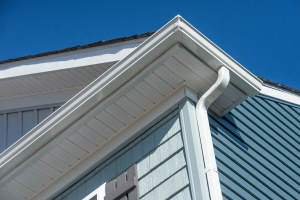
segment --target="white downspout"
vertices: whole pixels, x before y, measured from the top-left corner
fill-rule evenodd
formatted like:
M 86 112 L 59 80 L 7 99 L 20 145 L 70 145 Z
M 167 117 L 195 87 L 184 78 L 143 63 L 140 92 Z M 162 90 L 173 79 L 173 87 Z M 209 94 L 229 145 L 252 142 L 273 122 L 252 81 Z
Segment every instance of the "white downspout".
M 197 118 L 200 135 L 204 157 L 205 168 L 206 174 L 209 190 L 211 200 L 221 200 L 222 197 L 219 178 L 217 168 L 213 145 L 211 135 L 209 123 L 208 119 L 207 110 L 212 103 L 222 94 L 229 83 L 230 79 L 229 71 L 226 67 L 222 66 L 218 72 L 218 76 L 217 80 L 214 84 L 206 93 L 202 95 L 197 104 L 196 109 Z

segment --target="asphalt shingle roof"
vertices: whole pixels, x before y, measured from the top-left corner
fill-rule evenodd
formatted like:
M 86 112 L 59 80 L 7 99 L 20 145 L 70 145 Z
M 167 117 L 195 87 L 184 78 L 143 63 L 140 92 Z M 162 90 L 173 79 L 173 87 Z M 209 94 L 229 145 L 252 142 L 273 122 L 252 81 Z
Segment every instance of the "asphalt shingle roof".
M 59 50 L 42 53 L 21 57 L 9 59 L 1 61 L 0 60 L 0 65 L 2 64 L 14 62 L 23 60 L 27 60 L 33 58 L 41 57 L 51 55 L 73 51 L 77 51 L 76 50 L 89 48 L 106 45 L 125 41 L 131 40 L 148 37 L 154 34 L 156 32 L 148 32 L 143 34 L 130 36 L 128 37 L 123 37 L 109 40 L 105 41 L 99 41 L 97 42 L 84 45 L 80 45 Z M 258 76 L 258 78 L 264 82 L 275 86 L 295 93 L 300 94 L 300 90 L 283 85 L 269 80 Z
M 300 90 L 298 90 L 294 88 L 289 87 L 275 82 L 269 80 L 261 77 L 257 76 L 259 79 L 266 83 L 269 83 L 267 84 L 273 85 L 277 87 L 282 88 L 289 91 L 299 94 L 300 94 Z
M 79 50 L 79 49 L 83 49 L 95 47 L 110 44 L 126 41 L 131 40 L 148 37 L 155 33 L 156 32 L 148 32 L 143 34 L 137 35 L 135 35 L 127 37 L 118 38 L 105 41 L 99 41 L 97 42 L 84 45 L 80 45 L 73 47 L 69 47 L 64 49 L 42 53 L 21 57 L 9 59 L 1 61 L 0 60 L 0 64 L 3 64 L 18 61 L 45 56 L 57 54 L 62 53 Z

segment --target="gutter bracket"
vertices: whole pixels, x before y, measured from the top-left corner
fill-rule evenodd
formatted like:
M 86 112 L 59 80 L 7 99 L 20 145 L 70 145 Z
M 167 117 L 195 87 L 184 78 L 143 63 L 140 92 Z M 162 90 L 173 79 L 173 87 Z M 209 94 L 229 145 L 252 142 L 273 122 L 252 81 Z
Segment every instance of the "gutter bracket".
M 198 102 L 196 107 L 196 111 L 198 126 L 203 153 L 205 166 L 205 171 L 209 189 L 209 192 L 211 200 L 222 200 L 222 196 L 219 177 L 216 162 L 214 151 L 209 124 L 207 110 L 212 103 L 223 93 L 230 81 L 229 71 L 226 67 L 222 66 L 218 71 L 218 77 L 216 81 L 210 89 L 205 93 L 201 97 Z

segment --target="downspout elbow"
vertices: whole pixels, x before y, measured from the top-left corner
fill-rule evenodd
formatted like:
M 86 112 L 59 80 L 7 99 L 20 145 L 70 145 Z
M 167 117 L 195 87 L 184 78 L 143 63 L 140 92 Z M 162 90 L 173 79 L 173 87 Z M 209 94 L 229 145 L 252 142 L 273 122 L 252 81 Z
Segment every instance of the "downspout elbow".
M 209 192 L 211 200 L 221 200 L 222 196 L 219 178 L 217 168 L 213 145 L 211 135 L 209 123 L 208 118 L 207 111 L 209 107 L 224 91 L 229 83 L 230 79 L 229 71 L 226 67 L 222 66 L 218 72 L 218 77 L 216 81 L 210 89 L 206 93 L 202 95 L 197 104 L 196 109 L 197 119 L 200 136 L 203 152 L 205 167 L 205 171 L 209 188 Z

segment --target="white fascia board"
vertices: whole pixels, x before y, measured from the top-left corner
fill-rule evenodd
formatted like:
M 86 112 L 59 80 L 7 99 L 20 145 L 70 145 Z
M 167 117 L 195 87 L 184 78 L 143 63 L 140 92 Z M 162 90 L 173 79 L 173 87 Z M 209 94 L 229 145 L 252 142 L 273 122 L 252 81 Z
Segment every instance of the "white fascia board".
M 260 80 L 254 75 L 231 57 L 216 45 L 190 24 L 182 18 L 178 18 L 179 22 L 179 29 L 182 33 L 178 42 L 186 47 L 194 54 L 203 61 L 209 66 L 216 71 L 222 66 L 224 66 L 228 68 L 230 72 L 230 82 L 250 97 L 254 96 L 260 92 L 262 85 L 262 81 Z
M 162 57 L 171 51 L 178 51 L 178 43 L 182 44 L 199 58 L 203 59 L 201 54 L 206 54 L 205 58 L 211 57 L 211 63 L 204 59 L 204 61 L 215 70 L 223 65 L 233 71 L 232 75 L 234 80 L 233 84 L 240 89 L 246 94 L 250 96 L 256 95 L 260 90 L 262 82 L 244 68 L 234 63 L 232 59 L 221 51 L 204 37 L 195 29 L 191 27 L 188 23 L 179 16 L 177 16 L 141 44 L 124 58 L 113 66 L 66 103 L 57 111 L 42 122 L 10 147 L 0 155 L 0 179 L 50 141 L 94 107 L 103 101 L 112 94 L 116 92 L 120 92 L 121 87 L 141 71 L 158 58 Z M 198 42 L 201 41 L 207 45 L 207 50 Z M 220 61 L 222 57 L 224 63 Z M 219 57 L 216 58 L 212 53 Z M 234 66 L 227 66 L 230 64 Z
M 0 155 L 0 178 L 1 178 L 33 154 L 47 143 L 54 138 L 95 106 L 105 99 L 110 95 L 116 91 L 150 63 L 161 55 L 177 42 L 172 36 L 177 27 L 173 25 L 175 20 L 171 20 L 168 24 L 158 31 L 144 42 L 137 48 L 123 59 L 109 69 L 62 106 L 60 109 L 48 117 L 7 149 Z
M 92 192 L 84 198 L 81 200 L 90 200 L 94 197 L 97 196 L 97 198 L 95 199 L 100 200 L 104 200 L 105 194 L 105 190 L 106 182 L 104 183 L 99 187 Z
M 275 98 L 283 101 L 298 105 L 300 105 L 300 96 L 291 92 L 287 91 L 282 89 L 268 84 L 264 84 L 263 86 L 260 94 Z
M 182 101 L 187 97 L 196 100 L 196 94 L 192 92 L 189 88 L 185 86 L 180 89 L 168 98 L 140 118 L 133 124 L 126 129 L 120 134 L 116 135 L 107 141 L 105 145 L 98 149 L 94 152 L 88 157 L 83 158 L 84 160 L 72 166 L 70 170 L 60 175 L 60 178 L 53 182 L 46 188 L 32 198 L 33 200 L 46 199 L 50 199 L 54 197 L 53 195 L 57 194 L 61 189 L 66 187 L 75 180 L 81 177 L 106 158 L 106 156 L 113 152 L 117 149 L 121 147 L 137 135 L 145 130 L 148 126 L 152 124 L 168 112 Z
M 164 60 L 173 55 L 174 51 L 177 51 L 181 48 L 176 45 L 169 50 L 162 56 L 155 61 L 148 67 L 144 69 L 125 84 L 115 92 L 114 92 L 103 100 L 103 101 L 95 106 L 82 116 L 77 119 L 75 123 L 61 124 L 62 125 L 69 125 L 61 132 L 57 133 L 55 127 L 54 127 L 49 130 L 44 134 L 40 134 L 38 137 L 34 138 L 35 140 L 23 149 L 16 151 L 17 155 L 11 153 L 14 157 L 12 161 L 9 160 L 0 170 L 0 187 L 6 185 L 10 180 L 15 178 L 19 174 L 49 152 L 56 146 L 89 121 L 91 117 L 96 116 L 99 112 L 118 99 L 123 95 L 130 91 L 134 86 L 142 80 L 153 70 L 151 66 L 157 66 L 157 63 L 164 62 Z M 167 99 L 175 93 L 182 87 L 186 84 L 183 83 L 168 94 L 163 98 L 157 102 L 156 102 L 155 106 L 159 105 L 166 99 Z M 117 132 L 112 136 L 110 138 L 114 137 L 115 135 L 122 134 L 125 129 L 135 123 L 139 119 L 137 118 L 121 130 Z M 22 138 L 18 141 L 22 144 L 18 148 L 22 147 L 28 142 L 30 138 L 26 139 L 22 142 Z M 27 154 L 28 150 L 35 150 L 35 153 L 31 156 Z M 104 144 L 103 142 L 98 148 L 105 144 L 111 139 L 107 139 Z M 18 166 L 14 166 L 16 161 L 20 163 Z M 59 113 L 63 108 L 63 105 L 62 107 L 57 111 Z M 147 111 L 141 115 L 138 117 L 141 117 L 147 113 Z M 41 143 L 47 141 L 43 146 L 41 146 Z M 87 155 L 91 155 L 94 151 L 92 151 Z M 56 138 L 52 135 L 50 134 L 56 134 Z M 42 123 L 48 120 L 47 117 Z M 52 181 L 56 180 L 61 176 L 59 176 Z M 191 96 L 191 91 L 187 94 Z M 195 95 L 190 98 L 195 99 Z M 8 155 L 6 158 L 11 159 Z M 28 156 L 25 159 L 24 156 Z M 22 159 L 24 161 L 21 163 Z M 25 135 L 24 138 L 28 135 Z M 38 149 L 36 148 L 41 147 Z
M 68 52 L 54 55 L 44 56 L 39 58 L 35 58 L 22 61 L 15 62 L 4 64 L 0 66 L 0 79 L 6 79 L 29 75 L 37 74 L 54 71 L 66 69 L 92 65 L 99 64 L 103 63 L 116 62 L 124 58 L 144 41 L 147 39 L 145 38 L 128 41 L 107 45 Z
M 6 110 L 11 110 L 20 109 L 39 106 L 46 105 L 62 103 L 64 103 L 71 99 L 74 96 L 84 88 L 82 87 L 78 87 L 80 88 L 75 88 L 63 90 L 61 90 L 57 92 L 51 92 L 33 95 L 24 96 L 17 98 L 8 99 L 0 100 L 0 112 L 2 112 Z

